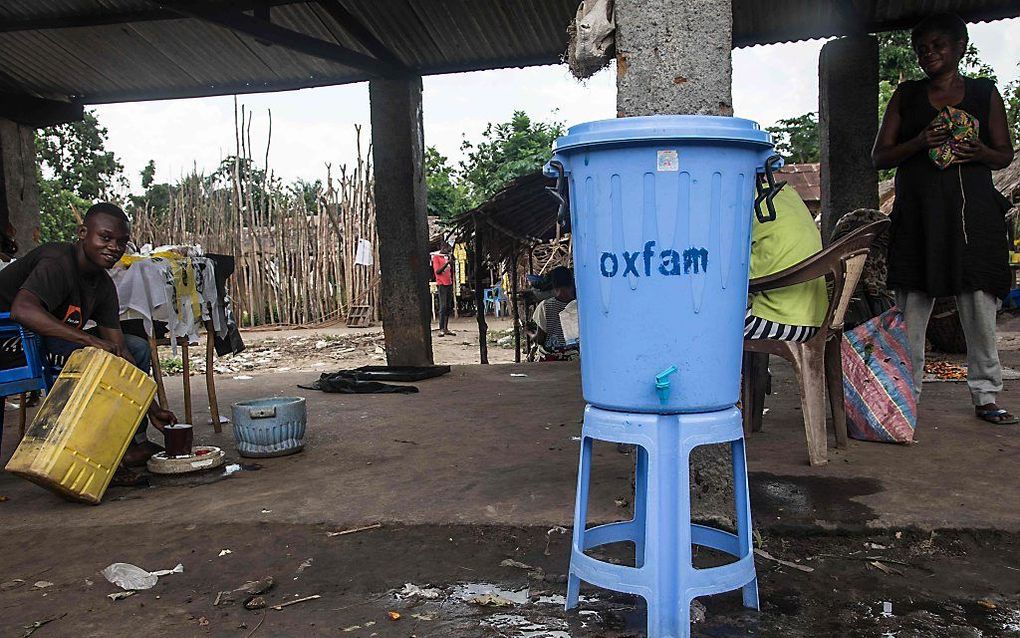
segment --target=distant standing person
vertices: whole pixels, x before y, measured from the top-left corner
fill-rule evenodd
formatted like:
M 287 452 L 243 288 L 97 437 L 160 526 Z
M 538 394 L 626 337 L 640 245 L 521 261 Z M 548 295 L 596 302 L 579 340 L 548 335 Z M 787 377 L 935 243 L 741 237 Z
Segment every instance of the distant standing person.
M 448 327 L 449 319 L 454 302 L 453 289 L 453 270 L 452 248 L 449 243 L 444 243 L 441 250 L 431 254 L 431 262 L 437 286 L 439 301 L 439 327 L 438 336 L 455 335 Z
M 1003 101 L 992 80 L 962 77 L 958 68 L 968 45 L 967 23 L 951 13 L 926 17 L 911 33 L 912 45 L 926 79 L 901 83 L 890 100 L 872 154 L 878 169 L 897 168 L 888 259 L 888 283 L 906 320 L 916 389 L 920 393 L 923 375 L 925 336 L 935 297 L 955 296 L 967 343 L 968 383 L 977 417 L 994 424 L 1015 424 L 1019 420 L 996 403 L 1003 384 L 995 337 L 997 306 L 1011 288 L 1005 215 L 1008 206 L 993 185 L 991 171 L 1008 166 L 1013 156 Z M 940 169 L 928 152 L 952 141 L 953 164 Z M 953 113 L 957 130 L 969 124 L 972 138 L 976 120 L 976 140 L 951 131 L 942 114 L 947 106 L 967 114 Z

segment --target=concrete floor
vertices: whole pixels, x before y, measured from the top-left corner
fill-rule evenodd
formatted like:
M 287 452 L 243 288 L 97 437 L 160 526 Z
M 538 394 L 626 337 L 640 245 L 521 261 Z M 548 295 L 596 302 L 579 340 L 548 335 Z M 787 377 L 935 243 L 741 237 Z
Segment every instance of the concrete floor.
M 325 524 L 342 527 L 378 522 L 406 524 L 571 525 L 579 430 L 583 406 L 578 368 L 573 364 L 458 366 L 447 376 L 419 383 L 419 395 L 330 395 L 295 387 L 316 377 L 315 373 L 263 374 L 249 380 L 219 379 L 220 406 L 264 395 L 300 395 L 308 398 L 308 429 L 305 452 L 285 458 L 258 460 L 259 471 L 243 471 L 223 480 L 200 476 L 186 482 L 155 479 L 149 489 L 111 488 L 102 507 L 90 507 L 66 502 L 10 474 L 0 474 L 0 514 L 5 530 L 22 535 L 31 530 L 131 525 L 171 519 L 219 523 Z M 852 441 L 848 450 L 830 449 L 830 464 L 812 469 L 807 463 L 796 385 L 787 364 L 773 363 L 776 378 L 764 430 L 749 439 L 753 507 L 759 528 L 779 531 L 787 526 L 832 529 L 887 528 L 1020 530 L 1020 495 L 1015 488 L 1020 427 L 992 426 L 973 418 L 965 384 L 926 384 L 916 444 L 910 447 Z M 628 498 L 631 456 L 609 445 L 597 447 L 590 516 L 602 520 L 621 518 L 625 512 L 614 500 Z M 222 446 L 237 459 L 229 424 L 219 436 L 209 427 L 198 428 L 197 441 Z M 15 419 L 10 411 L 0 461 L 6 462 L 13 450 Z M 1017 407 L 1017 382 L 1008 382 L 1003 404 Z M 168 383 L 173 407 L 180 408 L 180 383 Z M 198 410 L 196 422 L 207 422 L 207 412 Z M 196 391 L 196 406 L 200 407 L 205 394 Z

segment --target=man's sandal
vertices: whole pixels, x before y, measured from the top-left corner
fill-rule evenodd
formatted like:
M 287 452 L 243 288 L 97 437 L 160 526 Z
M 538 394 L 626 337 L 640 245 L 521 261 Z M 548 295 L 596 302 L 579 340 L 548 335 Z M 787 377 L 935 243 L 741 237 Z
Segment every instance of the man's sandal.
M 976 417 L 989 423 L 1000 425 L 1011 425 L 1020 423 L 1020 418 L 1010 414 L 1007 410 L 1000 408 L 985 410 L 976 410 Z
M 111 480 L 110 486 L 119 487 L 146 487 L 149 485 L 148 478 L 140 473 L 121 465 L 119 466 Z

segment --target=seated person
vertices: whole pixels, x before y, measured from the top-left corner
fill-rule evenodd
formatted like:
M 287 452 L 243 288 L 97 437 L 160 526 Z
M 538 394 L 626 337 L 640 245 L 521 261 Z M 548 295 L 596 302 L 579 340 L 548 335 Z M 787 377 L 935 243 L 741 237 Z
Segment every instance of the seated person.
M 773 200 L 777 218 L 771 221 L 761 222 L 755 217 L 753 222 L 750 267 L 750 279 L 767 276 L 798 264 L 822 250 L 820 233 L 808 209 L 794 188 L 788 185 L 779 190 Z M 828 306 L 827 290 L 824 276 L 814 280 L 777 289 L 749 295 L 749 303 L 745 320 L 744 337 L 750 339 L 775 339 L 799 342 L 806 341 L 816 334 L 824 319 Z
M 75 243 L 53 242 L 39 246 L 0 271 L 0 311 L 11 313 L 12 319 L 38 334 L 44 360 L 63 359 L 75 350 L 88 346 L 101 349 L 123 358 L 148 373 L 151 354 L 147 340 L 122 332 L 119 320 L 119 303 L 115 285 L 106 271 L 118 262 L 123 255 L 130 235 L 128 218 L 120 208 L 110 203 L 98 203 L 88 209 Z M 129 466 L 141 465 L 162 448 L 146 439 L 147 420 L 143 418 L 135 437 L 122 462 Z M 160 407 L 154 402 L 147 413 L 157 430 L 177 421 L 174 414 Z M 90 319 L 98 325 L 98 336 L 83 330 Z
M 576 354 L 577 348 L 566 343 L 560 320 L 560 314 L 576 297 L 573 275 L 570 269 L 561 266 L 551 270 L 550 277 L 553 287 L 553 295 L 539 303 L 534 312 L 529 333 L 543 352 L 542 361 L 562 360 Z

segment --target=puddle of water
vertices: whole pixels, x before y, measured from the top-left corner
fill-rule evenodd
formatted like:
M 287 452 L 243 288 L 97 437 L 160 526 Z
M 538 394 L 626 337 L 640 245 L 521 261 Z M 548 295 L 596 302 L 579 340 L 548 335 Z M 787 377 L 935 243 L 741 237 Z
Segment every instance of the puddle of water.
M 1001 623 L 1001 627 L 1003 631 L 1012 632 L 1020 632 L 1020 610 L 1005 610 L 1000 614 L 1001 618 L 996 620 Z
M 507 600 L 516 605 L 523 605 L 527 604 L 530 593 L 530 588 L 526 587 L 519 590 L 506 589 L 494 584 L 488 583 L 468 583 L 459 585 L 454 589 L 453 596 L 454 597 L 463 601 L 467 601 L 478 596 L 484 596 L 487 594 L 491 594 Z
M 572 638 L 565 630 L 567 624 L 558 620 L 550 620 L 544 623 L 535 622 L 523 616 L 514 614 L 495 614 L 482 621 L 483 625 L 490 626 L 501 633 L 512 630 L 517 638 Z
M 553 605 L 563 607 L 566 603 L 566 599 L 564 595 L 555 594 L 539 596 L 533 603 L 537 604 Z M 579 597 L 579 603 L 593 603 L 598 601 L 598 597 L 581 595 Z M 581 614 L 586 613 L 582 611 Z
M 802 519 L 815 522 L 820 520 L 858 524 L 875 519 L 876 515 L 871 509 L 857 501 L 856 498 L 882 491 L 881 483 L 867 478 L 862 480 L 815 476 L 782 476 L 759 472 L 753 472 L 750 477 L 751 500 L 755 505 L 756 516 L 772 519 L 791 520 Z
M 398 599 L 402 599 L 416 597 L 426 600 L 436 600 L 442 595 L 442 591 L 438 588 L 425 586 L 423 587 L 410 583 L 405 583 L 402 589 L 398 591 L 394 594 Z
M 986 636 L 1013 635 L 1020 630 L 1020 612 L 1001 606 L 992 612 L 973 601 L 894 600 L 890 602 L 883 601 L 873 604 L 877 612 L 874 617 L 879 624 L 882 638 L 894 637 L 902 633 L 923 632 L 919 635 L 969 635 Z M 973 633 L 962 633 L 969 630 Z

